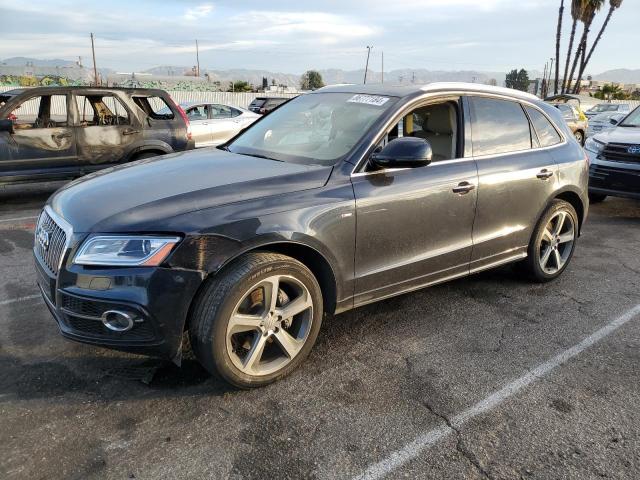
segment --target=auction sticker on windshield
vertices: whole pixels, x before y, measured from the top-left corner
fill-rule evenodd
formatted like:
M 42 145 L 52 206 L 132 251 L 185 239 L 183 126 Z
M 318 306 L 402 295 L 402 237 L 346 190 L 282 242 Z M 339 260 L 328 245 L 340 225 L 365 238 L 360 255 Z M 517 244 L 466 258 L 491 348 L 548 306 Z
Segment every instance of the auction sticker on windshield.
M 388 97 L 377 96 L 371 95 L 357 94 L 350 98 L 347 102 L 350 103 L 358 103 L 377 106 L 381 106 L 385 104 L 389 99 Z

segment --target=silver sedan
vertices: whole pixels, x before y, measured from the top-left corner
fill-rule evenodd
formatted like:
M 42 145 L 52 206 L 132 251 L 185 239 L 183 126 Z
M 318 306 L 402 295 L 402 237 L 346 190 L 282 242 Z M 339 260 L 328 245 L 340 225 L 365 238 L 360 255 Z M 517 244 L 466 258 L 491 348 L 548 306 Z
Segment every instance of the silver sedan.
M 242 129 L 249 125 L 262 116 L 242 108 L 227 105 L 201 102 L 189 102 L 180 105 L 186 113 L 191 125 L 192 135 L 197 147 L 214 146 L 222 144 L 234 136 Z

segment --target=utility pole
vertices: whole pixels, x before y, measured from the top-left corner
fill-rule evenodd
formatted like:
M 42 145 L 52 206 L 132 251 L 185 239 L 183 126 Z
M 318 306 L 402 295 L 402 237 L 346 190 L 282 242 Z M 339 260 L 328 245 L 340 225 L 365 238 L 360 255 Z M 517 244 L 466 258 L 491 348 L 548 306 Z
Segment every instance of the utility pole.
M 90 34 L 91 40 L 92 54 L 93 60 L 94 80 L 95 87 L 96 86 L 98 86 L 98 78 L 96 62 L 95 54 L 94 39 L 94 34 L 92 33 Z
M 382 50 L 381 57 L 381 83 L 384 84 L 384 53 Z
M 364 75 L 364 84 L 366 84 L 367 78 L 368 67 L 371 49 L 374 47 L 372 46 L 368 46 L 366 47 L 368 51 L 367 53 L 367 57 Z
M 541 91 L 543 100 L 547 95 L 546 94 L 547 87 L 546 84 L 547 71 L 548 67 L 548 62 L 546 62 L 544 68 L 543 78 L 542 82 Z
M 555 59 L 551 57 L 550 62 L 551 60 L 551 65 L 548 73 L 547 90 L 547 97 L 548 95 L 550 90 L 552 75 L 553 70 L 554 66 Z M 556 68 L 557 70 L 557 65 Z
M 416 83 L 415 82 L 415 72 L 412 72 L 412 84 Z
M 196 56 L 197 64 L 196 75 L 199 79 L 200 76 L 200 72 L 199 55 L 199 50 L 198 41 L 197 39 L 195 40 L 196 44 Z

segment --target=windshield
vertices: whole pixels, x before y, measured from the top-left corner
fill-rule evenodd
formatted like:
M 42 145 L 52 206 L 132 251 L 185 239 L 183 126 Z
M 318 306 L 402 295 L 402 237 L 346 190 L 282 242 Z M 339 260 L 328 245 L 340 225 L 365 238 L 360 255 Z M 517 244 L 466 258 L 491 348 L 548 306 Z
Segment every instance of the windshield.
M 638 107 L 624 119 L 624 121 L 619 124 L 619 126 L 628 127 L 640 127 L 640 107 Z
M 254 125 L 227 147 L 231 152 L 262 157 L 295 163 L 332 165 L 351 151 L 377 119 L 396 102 L 398 98 L 373 95 L 364 95 L 349 93 L 318 93 L 300 96 L 280 107 Z
M 618 110 L 618 106 L 613 104 L 599 104 L 590 109 L 590 112 L 598 113 L 603 112 L 616 111 Z

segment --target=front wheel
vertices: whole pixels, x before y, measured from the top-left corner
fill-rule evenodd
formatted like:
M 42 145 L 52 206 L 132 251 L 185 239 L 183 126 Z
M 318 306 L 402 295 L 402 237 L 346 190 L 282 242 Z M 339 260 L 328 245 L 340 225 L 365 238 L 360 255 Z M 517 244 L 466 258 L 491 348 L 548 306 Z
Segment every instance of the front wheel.
M 584 146 L 584 133 L 581 131 L 576 131 L 575 133 L 574 131 L 574 136 L 577 142 L 582 146 Z
M 524 264 L 527 271 L 534 281 L 545 282 L 553 280 L 560 276 L 567 267 L 573 255 L 578 233 L 578 219 L 577 214 L 573 206 L 564 200 L 554 200 L 541 217 L 532 236 L 528 249 L 528 256 Z
M 306 266 L 292 258 L 274 253 L 251 253 L 240 257 L 218 278 L 214 277 L 205 285 L 196 302 L 189 328 L 192 346 L 197 359 L 211 372 L 216 372 L 229 382 L 241 388 L 259 387 L 273 382 L 288 374 L 303 362 L 308 355 L 318 335 L 323 315 L 323 303 L 321 290 L 316 279 Z

